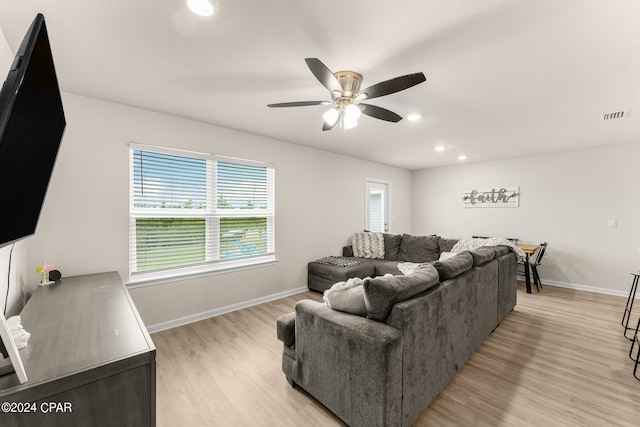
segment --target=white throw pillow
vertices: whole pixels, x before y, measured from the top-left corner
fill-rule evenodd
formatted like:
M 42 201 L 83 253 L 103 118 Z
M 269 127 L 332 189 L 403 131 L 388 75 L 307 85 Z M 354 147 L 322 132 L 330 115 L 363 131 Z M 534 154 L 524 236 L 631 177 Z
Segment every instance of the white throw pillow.
M 384 239 L 383 233 L 375 232 L 365 232 L 361 233 L 354 233 L 352 236 L 352 243 L 353 253 L 355 257 L 377 259 L 383 259 L 385 254 Z
M 349 313 L 361 316 L 366 316 L 366 308 L 364 298 L 364 289 L 362 285 L 364 279 L 356 278 L 352 278 L 344 282 L 340 282 L 336 283 L 329 289 L 324 292 L 323 299 L 327 306 L 332 309 Z
M 335 310 L 365 317 L 367 313 L 365 302 L 363 285 L 364 279 L 358 278 L 351 278 L 346 281 L 336 283 L 329 289 L 324 292 L 323 299 L 327 306 Z M 394 276 L 389 273 L 384 276 Z

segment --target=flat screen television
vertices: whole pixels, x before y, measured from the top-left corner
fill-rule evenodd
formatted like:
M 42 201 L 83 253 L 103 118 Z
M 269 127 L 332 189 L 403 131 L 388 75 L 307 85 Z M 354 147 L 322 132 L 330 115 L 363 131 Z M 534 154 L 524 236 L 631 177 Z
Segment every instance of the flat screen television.
M 2 203 L 2 210 L 0 226 L 0 248 L 34 234 L 65 127 L 66 122 L 47 31 L 44 16 L 39 13 L 29 28 L 19 48 L 0 92 L 0 199 Z

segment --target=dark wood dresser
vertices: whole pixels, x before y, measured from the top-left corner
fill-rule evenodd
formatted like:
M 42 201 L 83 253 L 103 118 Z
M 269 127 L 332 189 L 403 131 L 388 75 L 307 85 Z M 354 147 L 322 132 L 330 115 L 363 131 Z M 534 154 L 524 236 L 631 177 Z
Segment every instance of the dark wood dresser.
M 22 412 L 0 412 L 0 426 L 155 426 L 156 398 L 156 349 L 118 273 L 112 272 L 64 278 L 52 285 L 38 288 L 25 306 L 20 315 L 24 329 L 32 334 L 27 346 L 19 351 L 28 379 L 26 383 L 20 385 L 15 373 L 0 377 L 0 404 L 7 402 L 20 403 Z

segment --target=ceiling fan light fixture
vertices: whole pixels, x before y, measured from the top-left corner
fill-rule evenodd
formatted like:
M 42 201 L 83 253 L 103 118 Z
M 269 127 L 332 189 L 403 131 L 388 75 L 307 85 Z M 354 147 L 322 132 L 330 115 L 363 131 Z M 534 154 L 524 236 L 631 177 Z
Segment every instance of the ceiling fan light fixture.
M 389 79 L 360 90 L 363 76 L 355 71 L 343 71 L 333 72 L 317 58 L 308 57 L 305 61 L 312 74 L 330 93 L 331 101 L 307 101 L 267 104 L 267 107 L 296 107 L 318 105 L 334 104 L 335 108 L 323 114 L 324 124 L 321 130 L 326 131 L 333 129 L 337 125 L 345 130 L 350 129 L 357 126 L 359 117 L 363 114 L 387 122 L 396 123 L 402 120 L 401 116 L 385 108 L 370 104 L 362 103 L 356 103 L 362 100 L 376 98 L 392 94 L 410 88 L 427 80 L 424 74 L 420 72 Z
M 203 16 L 210 16 L 214 13 L 214 9 L 213 5 L 210 1 L 206 0 L 187 0 L 187 4 L 190 10 L 198 15 Z
M 349 117 L 345 115 L 343 125 L 345 130 L 351 129 L 357 126 L 358 124 L 357 119 L 352 118 L 354 117 Z
M 357 121 L 361 115 L 361 111 L 359 107 L 354 104 L 350 104 L 345 107 L 345 119 L 352 119 L 356 121 Z
M 407 120 L 412 121 L 417 121 L 421 119 L 422 117 L 423 116 L 419 113 L 411 113 L 407 116 Z
M 339 112 L 337 108 L 333 108 L 331 109 L 326 111 L 322 116 L 324 120 L 328 125 L 333 126 L 335 125 L 339 117 Z

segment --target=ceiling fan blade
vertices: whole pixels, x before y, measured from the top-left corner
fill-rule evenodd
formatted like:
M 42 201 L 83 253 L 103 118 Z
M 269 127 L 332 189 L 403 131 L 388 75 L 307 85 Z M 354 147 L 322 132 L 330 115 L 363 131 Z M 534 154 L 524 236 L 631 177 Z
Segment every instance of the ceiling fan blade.
M 409 88 L 427 80 L 422 72 L 398 77 L 388 80 L 379 83 L 368 87 L 360 91 L 356 96 L 357 98 L 364 94 L 364 99 L 370 99 L 387 95 Z
M 314 75 L 320 82 L 324 86 L 331 92 L 337 91 L 338 92 L 342 92 L 342 87 L 338 80 L 328 67 L 327 67 L 317 58 L 305 58 L 305 62 L 306 62 L 309 68 Z
M 324 105 L 328 105 L 332 104 L 331 102 L 327 101 L 301 101 L 297 102 L 290 102 L 280 103 L 268 104 L 267 106 L 272 108 L 277 107 L 292 107 L 307 106 Z
M 358 106 L 361 107 L 362 113 L 371 117 L 391 122 L 398 122 L 403 119 L 401 116 L 387 109 L 377 106 L 369 104 L 360 103 Z

